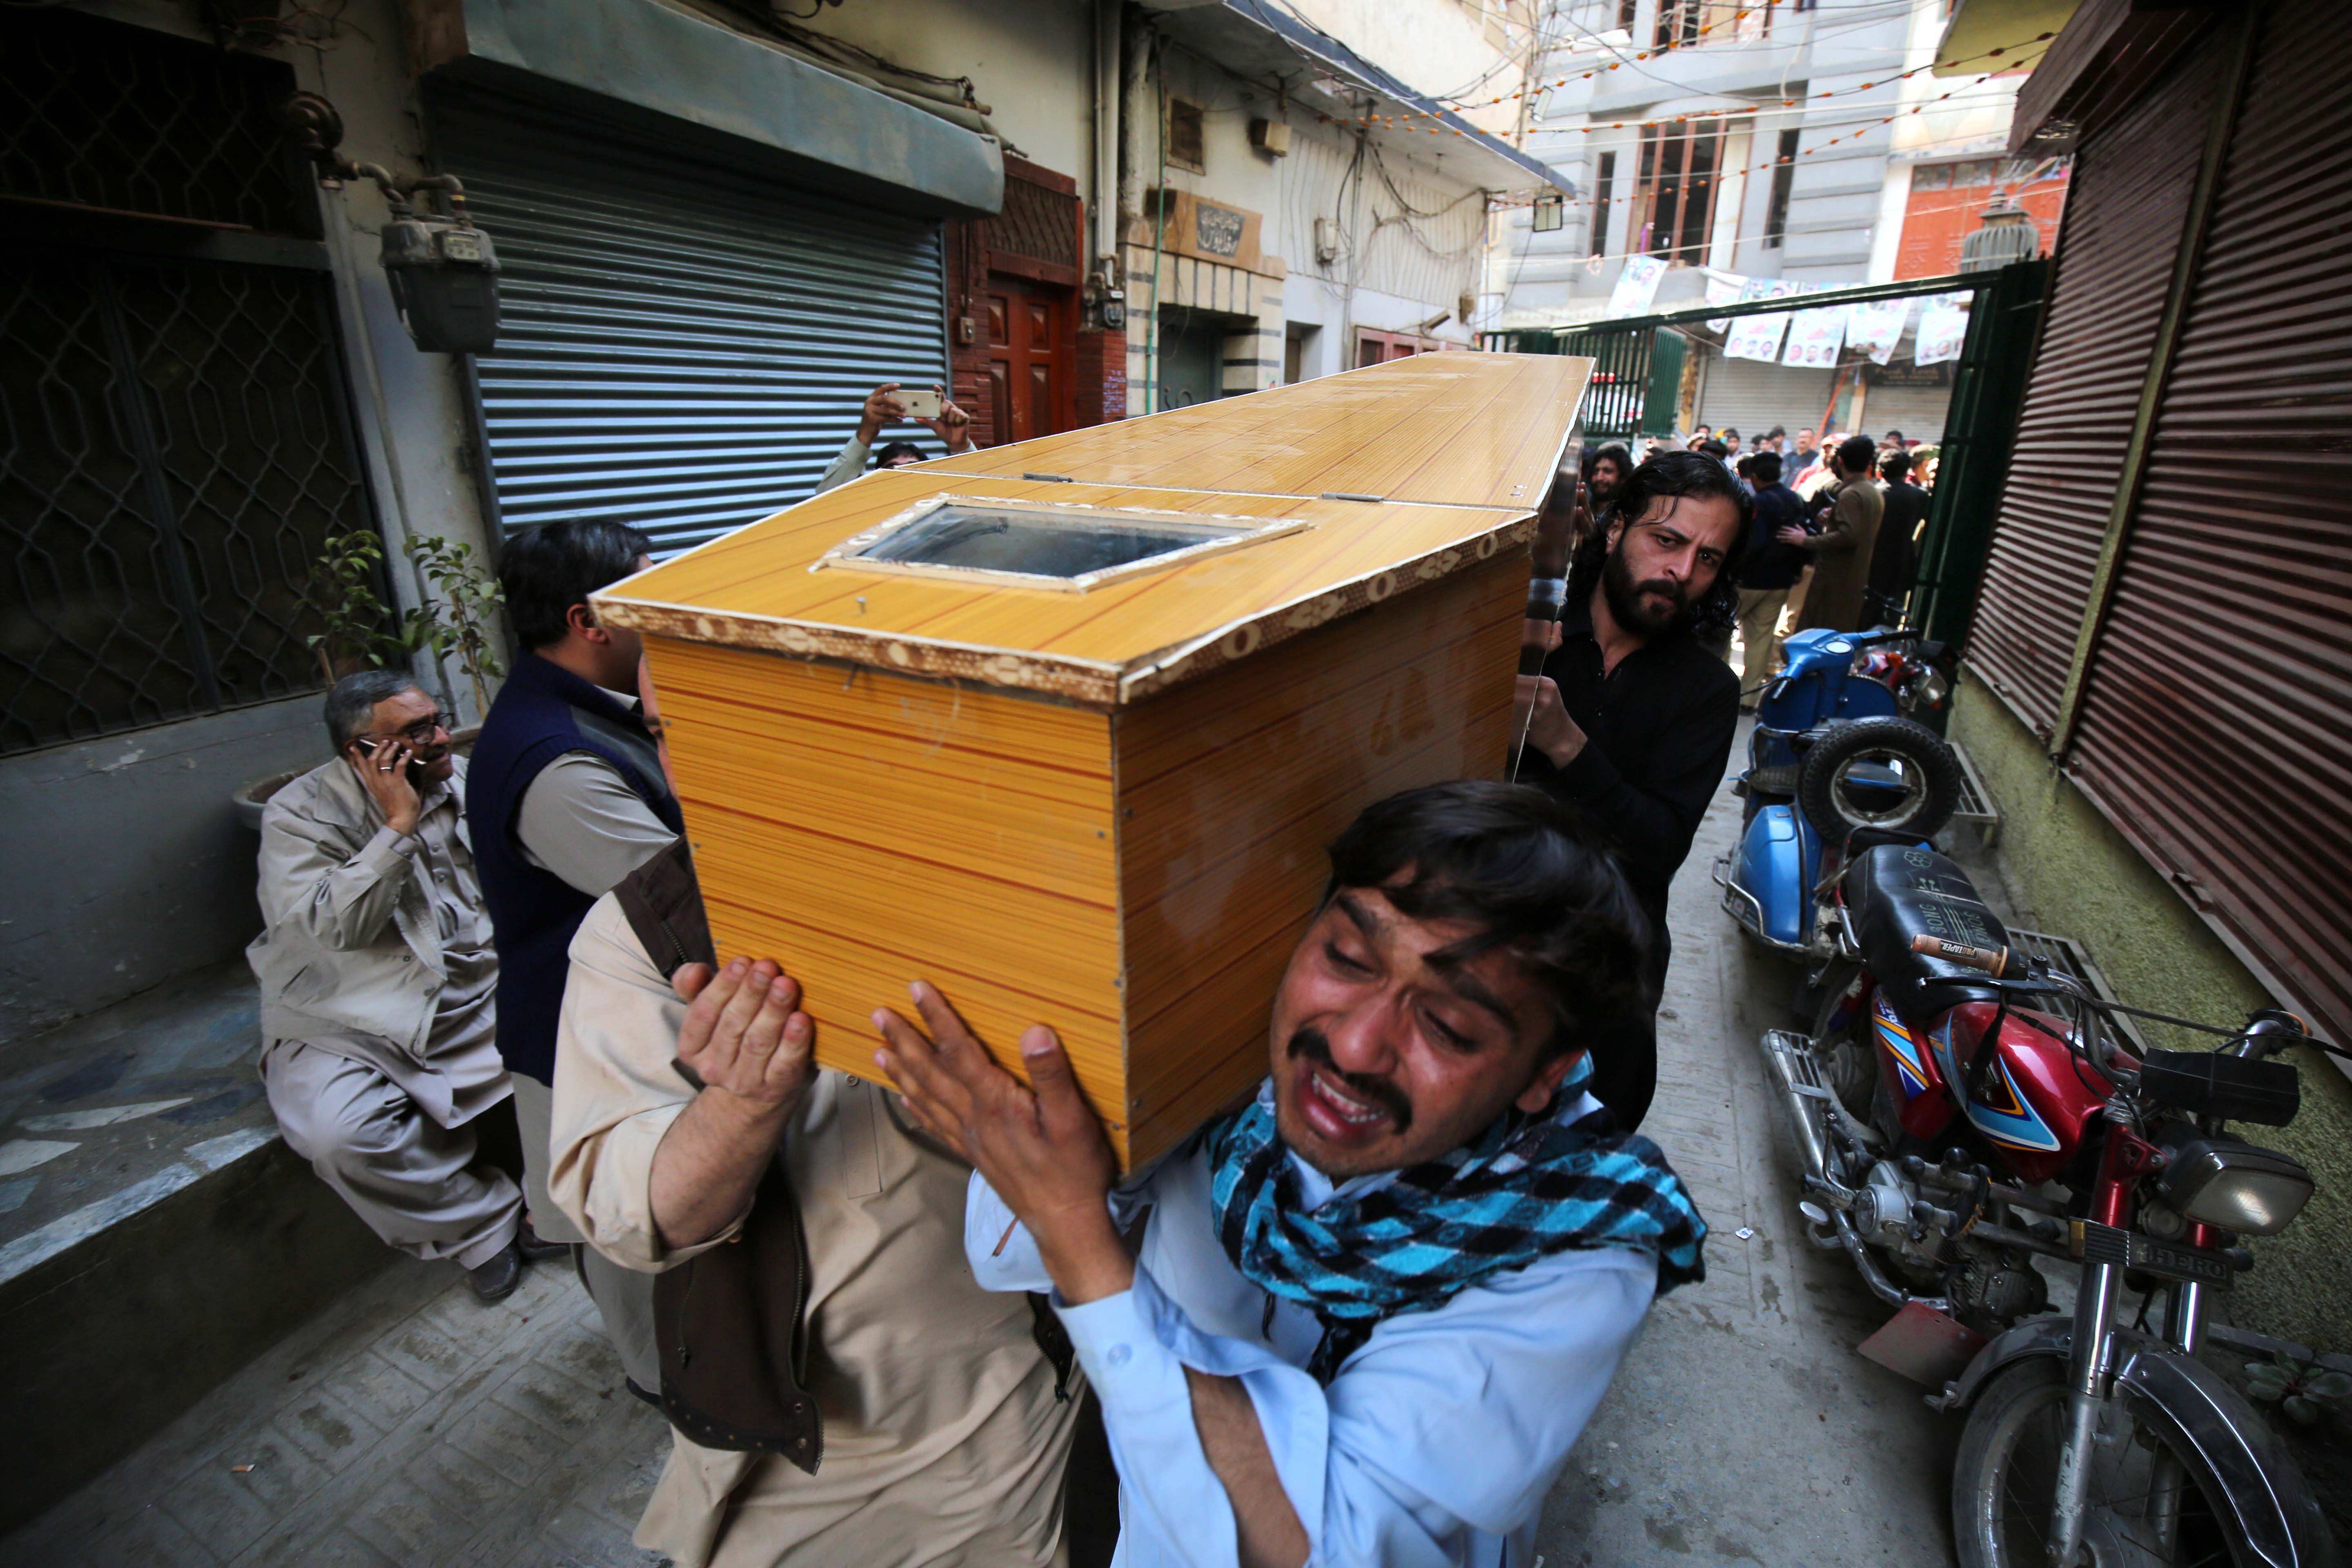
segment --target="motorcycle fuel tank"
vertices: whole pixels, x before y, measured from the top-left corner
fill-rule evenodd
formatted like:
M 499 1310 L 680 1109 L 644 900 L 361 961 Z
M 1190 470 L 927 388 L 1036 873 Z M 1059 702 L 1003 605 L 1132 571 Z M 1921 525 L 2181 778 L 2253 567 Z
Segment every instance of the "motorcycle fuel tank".
M 1969 1124 L 1994 1147 L 2015 1172 L 2032 1182 L 2056 1178 L 2069 1166 L 2105 1102 L 2095 1074 L 2079 1067 L 2062 1040 L 2070 1031 L 2062 1020 L 2037 1015 L 2052 1034 L 2021 1019 L 2013 1009 L 2001 1024 L 1996 1059 L 1979 1097 L 1967 1099 L 1965 1109 Z M 1964 1098 L 1969 1066 L 1999 1009 L 1994 1002 L 1977 1001 L 1954 1008 L 1937 1022 L 1930 1034 L 1935 1059 L 1955 1100 Z
M 1887 1080 L 1905 1133 L 1929 1140 L 1942 1131 L 1956 1111 L 1956 1100 L 1947 1090 L 1948 1080 L 1927 1035 L 1902 1023 L 1882 992 L 1874 987 L 1871 996 L 1870 1027 L 1882 1076 Z

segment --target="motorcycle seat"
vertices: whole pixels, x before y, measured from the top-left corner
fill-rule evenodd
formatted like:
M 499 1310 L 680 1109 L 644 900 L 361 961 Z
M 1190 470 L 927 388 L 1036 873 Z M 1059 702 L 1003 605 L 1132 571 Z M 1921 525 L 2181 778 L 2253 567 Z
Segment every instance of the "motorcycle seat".
M 1864 960 L 1896 1015 L 1908 1024 L 1922 1027 L 1946 1010 L 1967 1001 L 1993 997 L 1981 971 L 1912 951 L 1912 939 L 1923 934 L 1988 950 L 2010 945 L 2001 921 L 1984 904 L 1963 869 L 1943 855 L 1916 846 L 1879 845 L 1853 856 L 1843 879 L 1847 912 Z

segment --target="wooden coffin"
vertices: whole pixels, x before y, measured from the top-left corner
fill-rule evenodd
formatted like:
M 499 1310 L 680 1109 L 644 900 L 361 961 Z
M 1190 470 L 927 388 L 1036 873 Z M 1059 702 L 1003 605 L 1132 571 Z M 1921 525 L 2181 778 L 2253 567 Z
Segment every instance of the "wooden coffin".
M 909 980 L 932 981 L 1013 1071 L 1020 1029 L 1042 1020 L 1058 1030 L 1125 1165 L 1152 1159 L 1265 1072 L 1266 1012 L 1294 941 L 1319 898 L 1328 841 L 1369 802 L 1423 782 L 1497 774 L 1504 758 L 1534 511 L 1559 458 L 1590 366 L 1583 359 L 1462 353 L 1420 356 L 1285 388 L 867 476 L 663 563 L 595 596 L 600 616 L 644 633 L 697 865 L 720 953 L 774 956 L 803 981 L 824 1066 L 870 1074 L 876 1006 L 904 1006 Z

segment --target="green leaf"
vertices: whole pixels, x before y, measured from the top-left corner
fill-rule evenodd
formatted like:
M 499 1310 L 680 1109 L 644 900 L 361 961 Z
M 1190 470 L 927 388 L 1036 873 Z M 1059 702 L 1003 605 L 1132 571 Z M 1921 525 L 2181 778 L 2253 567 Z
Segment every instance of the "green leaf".
M 2308 1381 L 2305 1391 L 2307 1396 L 2326 1400 L 2338 1400 L 2352 1394 L 2352 1374 L 2335 1371 L 2322 1371 Z
M 2299 1396 L 2291 1396 L 2284 1400 L 2282 1407 L 2285 1414 L 2299 1424 L 2309 1425 L 2316 1421 L 2320 1407 L 2305 1399 Z

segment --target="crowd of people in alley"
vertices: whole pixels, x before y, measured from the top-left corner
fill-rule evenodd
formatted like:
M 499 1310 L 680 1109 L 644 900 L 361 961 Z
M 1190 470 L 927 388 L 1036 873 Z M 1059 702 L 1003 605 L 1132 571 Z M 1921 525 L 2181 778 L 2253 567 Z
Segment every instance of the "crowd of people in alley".
M 1782 662 L 1785 637 L 1811 627 L 1853 631 L 1899 624 L 1914 586 L 1939 452 L 1891 428 L 1879 437 L 1801 428 L 1793 437 L 1775 425 L 1743 452 L 1740 431 L 1699 425 L 1682 445 L 1729 467 L 1751 504 L 1750 538 L 1738 582 L 1738 629 L 1744 709 L 1750 710 L 1768 675 Z M 1595 515 L 1603 515 L 1634 463 L 1629 447 L 1612 442 L 1597 447 L 1582 460 L 1586 490 Z M 1673 448 L 1667 440 L 1648 440 L 1648 456 Z M 1727 635 L 1717 628 L 1717 646 L 1727 647 Z
M 591 595 L 651 564 L 649 537 L 613 519 L 555 521 L 510 536 L 499 568 L 518 657 L 468 752 L 442 702 L 403 670 L 363 670 L 337 681 L 324 705 L 332 757 L 271 797 L 260 859 L 263 1078 L 286 1140 L 390 1247 L 455 1265 L 488 1311 L 536 1265 L 578 1271 L 635 1395 L 663 1412 L 674 1446 L 636 1538 L 681 1564 L 1102 1563 L 1113 1545 L 1073 1531 L 1074 1495 L 1117 1496 L 1119 1563 L 1528 1564 L 1541 1503 L 1659 1295 L 1704 1276 L 1705 1224 L 1661 1148 L 1639 1132 L 1654 1091 L 1668 900 L 1780 628 L 1861 625 L 1898 604 L 1910 566 L 1880 563 L 1917 517 L 1905 449 L 1775 431 L 1741 454 L 1729 430 L 1686 449 L 1602 447 L 1557 479 L 1538 515 L 1510 754 L 1485 779 L 1425 784 L 1370 805 L 1328 847 L 1328 886 L 1268 1004 L 1265 1079 L 1160 1163 L 1122 1182 L 1050 1026 L 990 1046 L 1021 1058 L 1026 1085 L 999 1066 L 927 974 L 845 1005 L 872 1018 L 873 1072 L 819 1070 L 791 951 L 717 963 L 654 685 L 636 634 L 601 622 Z M 820 489 L 926 455 L 883 434 L 908 422 L 909 398 L 879 387 Z M 950 453 L 969 446 L 970 421 L 946 395 L 919 423 Z M 802 758 L 775 756 L 775 788 L 791 792 Z

